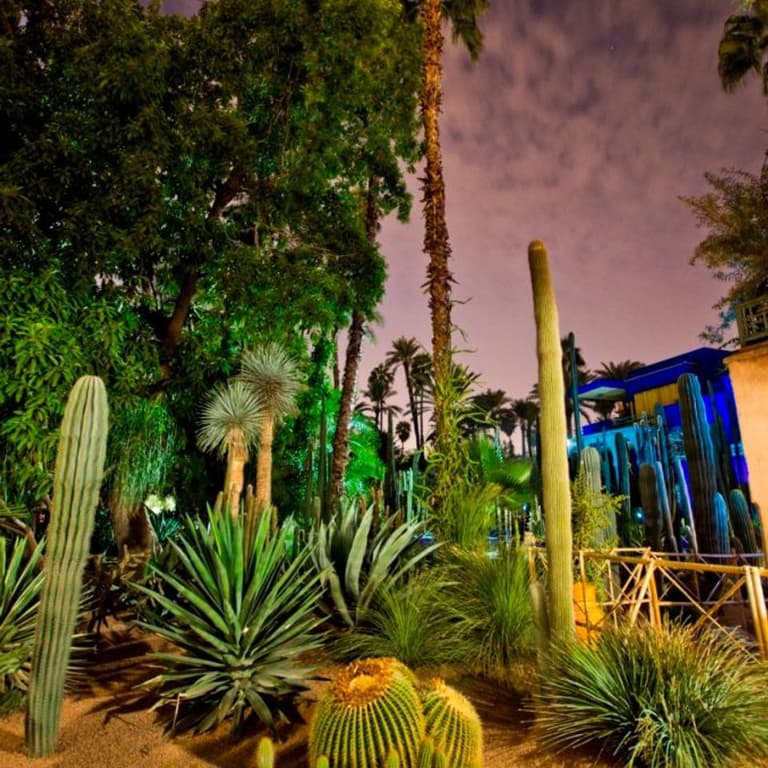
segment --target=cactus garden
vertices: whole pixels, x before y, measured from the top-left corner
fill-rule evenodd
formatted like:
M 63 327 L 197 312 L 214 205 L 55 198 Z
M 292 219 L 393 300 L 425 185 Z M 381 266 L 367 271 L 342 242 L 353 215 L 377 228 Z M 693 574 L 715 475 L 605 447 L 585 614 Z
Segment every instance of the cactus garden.
M 525 292 L 532 382 L 523 398 L 488 386 L 461 338 L 439 122 L 453 141 L 463 141 L 461 122 L 450 123 L 443 65 L 456 77 L 456 50 L 471 61 L 482 57 L 491 0 L 55 0 L 9 0 L 0 11 L 0 768 L 731 768 L 768 766 L 768 476 L 763 426 L 768 418 L 768 324 L 743 305 L 767 293 L 762 222 L 768 175 L 764 165 L 757 206 L 744 189 L 759 182 L 748 174 L 707 178 L 721 197 L 685 201 L 713 231 L 695 254 L 734 285 L 720 304 L 722 326 L 705 331 L 713 341 L 741 311 L 738 338 L 644 363 L 631 358 L 634 339 L 621 339 L 616 362 L 587 367 L 588 332 L 576 338 L 573 305 L 562 302 L 564 240 L 548 231 L 509 238 L 504 270 Z M 402 334 L 382 353 L 373 340 L 388 285 L 385 222 L 412 216 L 414 184 L 420 190 L 424 268 L 414 279 L 432 343 Z M 768 1 L 743 2 L 722 31 L 719 78 L 728 90 L 748 71 L 766 76 Z M 716 207 L 740 205 L 735 224 Z M 579 281 L 595 265 L 581 255 Z M 606 322 L 595 307 L 591 329 Z M 637 333 L 651 333 L 649 312 Z

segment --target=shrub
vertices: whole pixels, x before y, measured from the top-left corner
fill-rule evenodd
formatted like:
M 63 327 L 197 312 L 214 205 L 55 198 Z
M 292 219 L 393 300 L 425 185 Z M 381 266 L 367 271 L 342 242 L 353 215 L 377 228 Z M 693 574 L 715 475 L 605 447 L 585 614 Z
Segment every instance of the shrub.
M 627 765 L 644 765 L 650 768 L 689 768 L 693 766 L 724 768 L 738 757 L 748 764 L 768 755 L 768 680 L 766 664 L 755 661 L 740 642 L 727 635 L 701 631 L 671 623 L 658 630 L 643 626 L 605 629 L 594 647 L 580 644 L 554 651 L 547 678 L 543 680 L 538 722 L 546 743 L 565 749 L 587 745 L 598 746 L 625 761 Z
M 378 598 L 369 611 L 366 624 L 340 636 L 333 649 L 335 655 L 349 659 L 360 657 L 395 657 L 409 666 L 431 666 L 461 661 L 469 654 L 462 643 L 462 622 L 444 598 L 445 593 L 456 588 L 455 584 L 448 582 L 443 572 L 436 569 L 426 569 L 405 582 L 392 584 L 382 589 Z
M 231 716 L 236 731 L 250 712 L 273 729 L 281 719 L 290 720 L 294 713 L 294 699 L 312 677 L 312 670 L 299 665 L 299 656 L 319 646 L 322 638 L 313 632 L 320 620 L 313 613 L 320 595 L 319 579 L 310 567 L 306 550 L 289 562 L 286 556 L 288 529 L 284 524 L 275 535 L 270 535 L 270 515 L 262 515 L 248 536 L 245 523 L 226 514 L 213 514 L 208 529 L 187 518 L 184 533 L 171 544 L 179 561 L 173 572 L 153 564 L 154 576 L 176 597 L 172 600 L 155 587 L 136 585 L 150 600 L 145 608 L 147 618 L 137 624 L 176 645 L 183 652 L 154 654 L 162 672 L 144 684 L 158 696 L 156 707 L 169 704 L 175 712 L 171 727 L 174 732 L 193 728 L 196 732 L 209 730 Z
M 461 620 L 465 664 L 478 673 L 501 682 L 512 682 L 533 658 L 534 647 L 533 619 L 530 595 L 527 554 L 523 548 L 513 545 L 500 546 L 495 558 L 482 553 L 452 550 L 447 561 L 447 569 L 456 587 L 446 592 L 445 597 Z

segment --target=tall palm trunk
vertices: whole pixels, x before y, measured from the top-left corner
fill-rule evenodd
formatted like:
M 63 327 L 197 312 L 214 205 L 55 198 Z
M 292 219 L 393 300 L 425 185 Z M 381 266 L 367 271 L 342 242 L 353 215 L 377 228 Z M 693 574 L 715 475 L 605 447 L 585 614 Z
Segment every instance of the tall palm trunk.
M 448 385 L 451 374 L 451 284 L 453 278 L 448 265 L 450 249 L 445 212 L 445 187 L 442 164 L 439 124 L 442 98 L 442 53 L 444 42 L 442 27 L 442 0 L 422 0 L 421 15 L 424 27 L 421 112 L 423 124 L 426 161 L 423 185 L 423 207 L 425 223 L 424 251 L 429 257 L 426 287 L 428 291 L 432 325 L 432 340 L 435 383 L 435 402 L 436 446 L 441 450 L 445 436 L 441 427 L 445 422 L 443 414 L 447 406 L 445 399 L 449 391 Z
M 422 443 L 419 424 L 418 411 L 413 384 L 410 365 L 407 361 L 403 361 L 403 369 L 406 381 L 406 385 L 409 401 L 409 405 L 413 427 L 414 437 L 417 449 L 421 448 Z
M 263 421 L 259 437 L 256 467 L 256 482 L 255 501 L 258 509 L 263 509 L 271 506 L 272 451 L 275 422 L 275 414 L 271 412 L 264 412 Z

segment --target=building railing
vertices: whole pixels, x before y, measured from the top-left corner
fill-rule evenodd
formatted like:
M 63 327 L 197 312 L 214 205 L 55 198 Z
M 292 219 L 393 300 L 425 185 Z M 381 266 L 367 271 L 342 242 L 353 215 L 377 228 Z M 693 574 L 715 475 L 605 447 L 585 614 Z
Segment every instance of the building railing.
M 753 300 L 744 302 L 736 307 L 736 318 L 740 342 L 742 346 L 764 339 L 768 339 L 768 295 Z

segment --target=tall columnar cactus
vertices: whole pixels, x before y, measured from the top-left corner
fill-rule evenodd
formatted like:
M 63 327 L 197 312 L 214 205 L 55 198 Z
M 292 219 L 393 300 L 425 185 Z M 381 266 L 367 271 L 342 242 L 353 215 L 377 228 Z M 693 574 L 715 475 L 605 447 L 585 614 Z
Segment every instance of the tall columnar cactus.
M 528 253 L 537 335 L 538 379 L 540 400 L 539 430 L 540 444 L 542 496 L 545 518 L 545 529 L 548 564 L 548 594 L 549 624 L 552 640 L 559 643 L 573 641 L 575 637 L 575 623 L 572 596 L 572 541 L 570 484 L 566 447 L 567 437 L 564 388 L 558 312 L 549 268 L 546 247 L 539 241 L 532 241 L 528 248 Z
M 687 535 L 692 551 L 698 553 L 699 549 L 690 496 L 682 463 L 682 457 L 676 456 L 673 461 L 673 465 L 677 491 L 677 499 L 683 520 L 687 529 Z
M 661 539 L 661 513 L 659 505 L 658 492 L 659 486 L 657 476 L 656 464 L 642 463 L 639 469 L 639 486 L 641 503 L 643 510 L 643 518 L 644 538 L 646 545 L 659 552 L 662 548 Z
M 71 391 L 64 412 L 54 474 L 53 505 L 48 532 L 45 577 L 37 619 L 26 721 L 26 746 L 31 757 L 47 756 L 55 750 L 67 667 L 82 588 L 82 576 L 91 538 L 106 454 L 108 423 L 107 398 L 103 382 L 96 376 L 85 376 L 78 380 Z
M 663 465 L 661 461 L 656 461 L 656 468 L 657 494 L 660 519 L 664 533 L 664 550 L 678 552 L 677 540 L 675 534 L 669 497 L 667 490 L 667 483 Z
M 704 404 L 698 379 L 693 374 L 684 374 L 679 377 L 677 384 L 680 405 L 685 454 L 687 459 L 692 494 L 693 512 L 699 549 L 703 553 L 720 553 L 715 520 L 715 494 L 717 490 L 717 464 Z
M 615 437 L 615 442 L 617 461 L 618 492 L 623 497 L 620 512 L 618 523 L 619 541 L 621 546 L 629 546 L 631 542 L 632 514 L 631 486 L 630 481 L 630 462 L 627 441 L 620 431 Z
M 478 713 L 470 701 L 460 693 L 439 679 L 434 679 L 423 697 L 427 734 L 434 740 L 435 750 L 443 754 L 448 765 L 466 768 L 481 768 L 483 760 L 483 749 L 482 726 Z
M 331 765 L 347 768 L 378 768 L 394 749 L 404 766 L 415 766 L 425 733 L 425 720 L 420 699 L 412 673 L 394 658 L 379 659 L 365 659 L 354 662 L 343 669 L 317 704 L 310 724 L 309 741 L 309 758 L 312 765 L 320 755 L 328 755 Z
M 759 552 L 756 533 L 749 510 L 749 505 L 743 492 L 739 489 L 732 489 L 729 494 L 731 521 L 735 537 L 742 547 L 744 552 L 750 553 Z
M 715 532 L 717 549 L 715 551 L 722 554 L 729 554 L 730 550 L 730 528 L 727 504 L 722 494 L 716 492 L 714 497 L 715 517 Z

